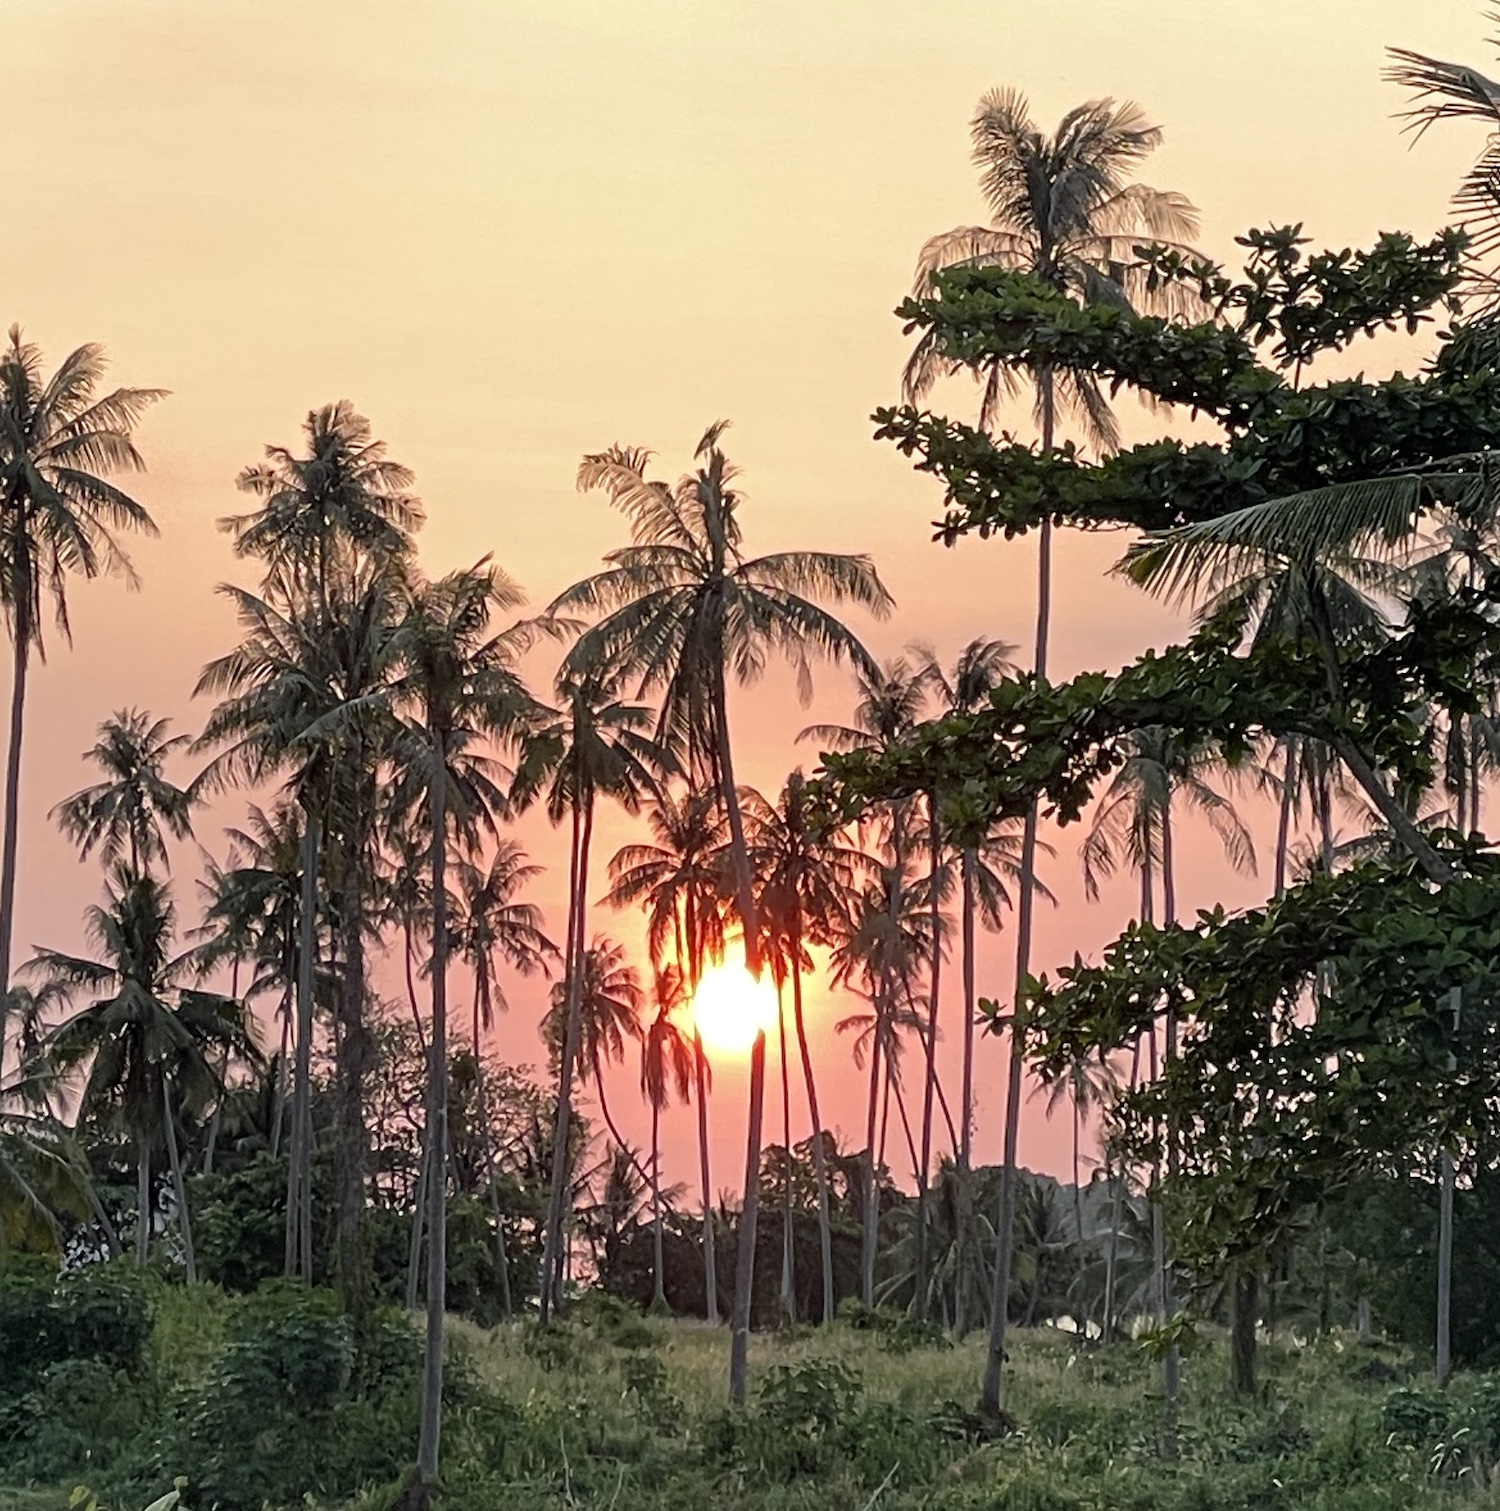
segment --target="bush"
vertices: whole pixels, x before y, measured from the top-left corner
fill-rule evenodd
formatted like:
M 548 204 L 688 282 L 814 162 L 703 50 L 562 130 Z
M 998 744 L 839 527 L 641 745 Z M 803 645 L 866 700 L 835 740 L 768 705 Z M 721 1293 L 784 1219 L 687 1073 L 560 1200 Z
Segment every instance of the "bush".
M 379 1319 L 357 1353 L 352 1330 L 334 1295 L 280 1281 L 239 1302 L 230 1317 L 228 1345 L 196 1386 L 183 1394 L 159 1455 L 158 1469 L 184 1471 L 194 1498 L 230 1511 L 260 1511 L 260 1506 L 300 1502 L 308 1495 L 342 1499 L 368 1483 L 393 1478 L 413 1453 L 421 1353 L 419 1340 L 403 1317 Z

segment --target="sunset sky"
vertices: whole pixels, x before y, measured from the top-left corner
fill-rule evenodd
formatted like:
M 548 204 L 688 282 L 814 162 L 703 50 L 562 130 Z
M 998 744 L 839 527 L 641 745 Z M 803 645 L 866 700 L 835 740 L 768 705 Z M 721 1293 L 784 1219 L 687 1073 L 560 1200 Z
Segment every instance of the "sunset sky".
M 941 492 L 871 434 L 870 411 L 895 398 L 907 341 L 893 315 L 926 235 L 983 216 L 968 150 L 968 121 L 978 96 L 999 84 L 1022 88 L 1046 128 L 1069 106 L 1101 94 L 1136 99 L 1167 134 L 1140 176 L 1199 205 L 1205 251 L 1229 259 L 1246 227 L 1302 220 L 1320 246 L 1367 242 L 1385 228 L 1432 233 L 1483 131 L 1449 126 L 1412 145 L 1393 116 L 1404 100 L 1380 75 L 1387 44 L 1499 68 L 1478 6 L 1463 0 L 1053 0 L 920 0 L 598 0 L 361 0 L 7 0 L 0 311 L 56 359 L 86 339 L 107 344 L 117 381 L 173 390 L 141 431 L 150 471 L 134 488 L 163 531 L 134 550 L 143 589 L 81 584 L 73 594 L 74 650 L 56 644 L 34 683 L 26 752 L 16 954 L 79 942 L 79 914 L 100 890 L 96 864 L 78 864 L 45 815 L 85 778 L 77 757 L 109 710 L 139 704 L 195 730 L 206 710 L 189 697 L 199 666 L 231 643 L 235 625 L 214 584 L 250 578 L 213 523 L 242 504 L 232 479 L 269 441 L 293 445 L 309 408 L 348 397 L 416 474 L 429 517 L 421 559 L 435 573 L 491 553 L 543 604 L 626 538 L 622 518 L 572 485 L 579 455 L 617 441 L 653 447 L 674 476 L 709 421 L 732 418 L 726 449 L 744 470 L 746 543 L 756 551 L 802 546 L 870 552 L 900 607 L 888 624 L 853 623 L 882 657 L 921 639 L 949 658 L 974 634 L 1030 642 L 1035 546 L 974 541 L 950 552 L 930 541 Z M 1118 664 L 1177 630 L 1162 610 L 1101 575 L 1125 538 L 1071 536 L 1060 546 L 1053 675 Z M 732 703 L 741 778 L 770 791 L 816 751 L 793 743 L 802 724 L 848 714 L 849 676 L 829 668 L 806 714 L 783 676 Z M 1039 965 L 1097 950 L 1131 914 L 1131 884 L 1085 904 L 1070 829 L 1047 876 L 1063 905 L 1040 916 Z M 830 1026 L 843 1007 L 816 992 L 814 1037 L 828 1117 L 855 1147 L 862 1138 L 861 1086 Z M 715 1101 L 715 1184 L 737 1186 L 743 1159 L 743 1078 L 722 1066 Z M 1267 883 L 1235 880 L 1205 842 L 1188 848 L 1184 901 L 1257 901 Z M 541 987 L 517 985 L 497 1045 L 507 1059 L 536 1064 Z M 550 869 L 536 891 L 560 939 L 567 874 L 562 839 L 528 818 L 522 838 Z M 982 1048 L 978 1159 L 998 1160 L 1002 1055 Z M 1029 1110 L 1021 1160 L 1062 1173 L 1068 1134 Z M 1392 336 L 1355 348 L 1346 370 L 1412 368 L 1425 343 Z M 1010 945 L 987 942 L 981 991 L 1010 991 Z M 670 1175 L 688 1179 L 692 1120 L 669 1114 Z M 645 1135 L 629 1063 L 613 1099 L 629 1132 Z M 231 799 L 203 818 L 199 837 L 222 857 L 221 827 L 243 813 Z M 612 815 L 601 826 L 595 873 L 630 829 Z M 599 912 L 595 923 L 638 947 L 638 920 Z M 973 391 L 957 383 L 940 395 L 949 412 L 972 418 Z M 1132 439 L 1162 432 L 1163 417 L 1127 412 Z M 189 855 L 179 861 L 184 913 L 196 915 Z M 942 1059 L 957 1058 L 955 1002 Z

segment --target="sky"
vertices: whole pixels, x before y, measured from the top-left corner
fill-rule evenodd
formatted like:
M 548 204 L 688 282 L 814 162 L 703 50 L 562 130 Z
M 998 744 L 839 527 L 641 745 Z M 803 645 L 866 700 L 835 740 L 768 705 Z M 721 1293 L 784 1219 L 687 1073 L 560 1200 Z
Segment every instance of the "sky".
M 888 623 L 851 622 L 878 656 L 922 640 L 947 659 L 976 634 L 1028 643 L 1034 615 L 1034 544 L 971 541 L 949 550 L 930 541 L 941 491 L 871 435 L 870 411 L 895 399 L 907 342 L 893 313 L 926 236 L 983 215 L 968 152 L 968 120 L 982 92 L 1006 84 L 1023 90 L 1043 127 L 1084 98 L 1134 98 L 1166 134 L 1140 176 L 1200 207 L 1203 249 L 1226 260 L 1246 227 L 1301 221 L 1319 245 L 1365 244 L 1385 228 L 1431 234 L 1484 135 L 1474 123 L 1403 137 L 1400 92 L 1380 79 L 1387 44 L 1497 68 L 1478 6 L 1453 0 L 1077 0 L 1045 6 L 1021 0 L 595 0 L 212 0 L 3 0 L 7 71 L 0 310 L 55 360 L 84 340 L 106 344 L 116 382 L 171 389 L 140 431 L 150 471 L 132 485 L 162 530 L 133 549 L 141 585 L 80 584 L 71 597 L 75 638 L 34 675 L 25 756 L 16 959 L 37 943 L 72 948 L 101 880 L 50 827 L 48 810 L 87 778 L 78 756 L 111 709 L 141 705 L 195 731 L 207 709 L 189 696 L 200 665 L 232 644 L 235 623 L 216 583 L 252 580 L 214 524 L 243 505 L 232 480 L 270 442 L 292 445 L 310 408 L 347 397 L 415 474 L 429 515 L 420 554 L 434 574 L 492 553 L 541 606 L 626 538 L 621 518 L 572 484 L 579 456 L 617 441 L 654 448 L 663 476 L 683 470 L 708 423 L 731 418 L 725 446 L 742 469 L 748 547 L 868 551 L 899 606 Z M 1126 539 L 1065 533 L 1059 542 L 1052 674 L 1115 666 L 1182 630 L 1172 616 L 1104 573 Z M 807 713 L 783 675 L 733 698 L 740 776 L 769 791 L 817 752 L 793 739 L 805 722 L 844 718 L 852 702 L 847 672 L 822 669 Z M 1061 902 L 1038 918 L 1038 966 L 1095 954 L 1131 916 L 1129 881 L 1085 903 L 1070 828 L 1046 876 Z M 856 1148 L 863 1138 L 862 1084 L 831 1024 L 847 1007 L 817 989 L 809 1001 L 825 1116 Z M 1186 904 L 1259 901 L 1267 882 L 1233 877 L 1207 839 L 1187 843 L 1180 892 Z M 743 1166 L 744 1074 L 720 1065 L 713 1110 L 715 1186 L 736 1186 Z M 494 1048 L 518 1064 L 542 1060 L 535 1029 L 544 986 L 515 982 Z M 566 883 L 565 842 L 534 817 L 520 835 L 548 870 L 534 892 L 561 937 Z M 1004 1057 L 992 1041 L 980 1045 L 977 1159 L 998 1160 Z M 1032 1105 L 1023 1120 L 1021 1161 L 1063 1174 L 1069 1133 Z M 1420 336 L 1355 347 L 1346 370 L 1413 368 L 1427 348 Z M 668 1177 L 692 1177 L 693 1118 L 681 1109 L 666 1116 Z M 983 944 L 980 992 L 1004 996 L 1013 974 L 1005 936 Z M 626 1134 L 645 1138 L 632 1060 L 610 1085 Z M 203 816 L 199 838 L 222 858 L 221 828 L 243 812 L 232 799 Z M 595 870 L 634 829 L 611 814 L 601 820 Z M 956 1087 L 957 1003 L 948 1001 L 941 1064 Z M 638 919 L 598 913 L 596 925 L 639 947 Z M 1172 429 L 1162 417 L 1126 412 L 1130 440 Z M 972 418 L 973 391 L 955 384 L 939 395 L 949 413 Z M 189 855 L 178 861 L 184 914 L 195 912 Z M 1273 840 L 1263 809 L 1248 804 L 1264 852 Z

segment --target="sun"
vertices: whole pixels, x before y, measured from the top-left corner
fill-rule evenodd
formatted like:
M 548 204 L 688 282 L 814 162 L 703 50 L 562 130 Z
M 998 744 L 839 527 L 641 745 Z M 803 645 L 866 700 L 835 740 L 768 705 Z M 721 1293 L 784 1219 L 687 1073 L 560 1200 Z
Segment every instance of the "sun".
M 733 959 L 708 966 L 693 997 L 692 1018 L 707 1051 L 731 1055 L 743 1054 L 752 1049 L 757 1032 L 775 1028 L 777 1012 L 776 990 L 768 974 L 757 983 L 740 959 Z

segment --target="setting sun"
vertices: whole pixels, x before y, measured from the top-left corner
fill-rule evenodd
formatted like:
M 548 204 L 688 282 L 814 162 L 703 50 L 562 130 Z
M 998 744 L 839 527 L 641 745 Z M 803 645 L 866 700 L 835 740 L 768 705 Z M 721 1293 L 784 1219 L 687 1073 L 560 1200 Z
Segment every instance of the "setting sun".
M 768 974 L 757 983 L 740 960 L 727 960 L 707 968 L 694 995 L 692 1006 L 693 1020 L 708 1051 L 726 1054 L 742 1054 L 752 1048 L 757 1031 L 775 1028 L 777 1008 L 776 990 Z

